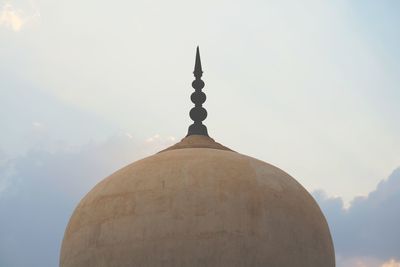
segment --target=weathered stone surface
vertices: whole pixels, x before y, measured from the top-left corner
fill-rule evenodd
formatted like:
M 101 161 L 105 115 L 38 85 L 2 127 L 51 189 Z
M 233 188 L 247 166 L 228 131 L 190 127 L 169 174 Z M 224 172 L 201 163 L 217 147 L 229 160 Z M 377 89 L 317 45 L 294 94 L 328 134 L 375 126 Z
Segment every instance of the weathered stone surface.
M 269 164 L 241 154 L 225 150 L 206 148 L 184 148 L 168 150 L 136 162 L 118 171 L 95 186 L 82 200 L 72 215 L 63 240 L 60 263 L 61 267 L 182 267 L 206 266 L 211 267 L 246 267 L 257 266 L 280 267 L 335 267 L 334 252 L 331 237 L 325 218 L 313 198 L 297 181 L 281 170 Z

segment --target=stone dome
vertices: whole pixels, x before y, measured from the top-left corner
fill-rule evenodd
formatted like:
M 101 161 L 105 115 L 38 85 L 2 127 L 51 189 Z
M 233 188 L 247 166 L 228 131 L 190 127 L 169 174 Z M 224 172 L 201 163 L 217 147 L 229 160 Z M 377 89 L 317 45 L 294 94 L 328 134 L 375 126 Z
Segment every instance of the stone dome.
M 81 201 L 71 217 L 63 239 L 60 263 L 61 267 L 189 267 L 203 266 L 208 267 L 256 267 L 260 266 L 283 267 L 335 267 L 334 250 L 328 226 L 322 212 L 313 198 L 298 182 L 285 172 L 267 163 L 233 151 L 215 142 L 207 136 L 191 135 L 172 147 L 154 155 L 128 165 L 97 184 Z

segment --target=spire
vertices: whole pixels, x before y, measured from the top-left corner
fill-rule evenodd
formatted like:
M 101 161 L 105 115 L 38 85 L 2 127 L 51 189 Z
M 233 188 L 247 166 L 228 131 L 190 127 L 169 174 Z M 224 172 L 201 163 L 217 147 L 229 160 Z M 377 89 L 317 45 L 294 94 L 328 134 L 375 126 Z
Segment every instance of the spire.
M 207 118 L 207 113 L 206 109 L 201 106 L 206 100 L 206 95 L 202 90 L 205 84 L 201 79 L 203 71 L 202 70 L 199 48 L 197 45 L 195 65 L 193 73 L 196 79 L 192 83 L 192 87 L 196 90 L 191 95 L 191 101 L 196 105 L 190 111 L 190 118 L 195 122 L 189 126 L 188 132 L 187 136 L 194 135 L 201 135 L 208 136 L 207 127 L 201 123 Z
M 197 46 L 196 53 L 196 57 L 194 71 L 193 73 L 196 78 L 200 79 L 202 75 L 203 71 L 202 70 L 201 61 L 200 57 L 199 46 Z

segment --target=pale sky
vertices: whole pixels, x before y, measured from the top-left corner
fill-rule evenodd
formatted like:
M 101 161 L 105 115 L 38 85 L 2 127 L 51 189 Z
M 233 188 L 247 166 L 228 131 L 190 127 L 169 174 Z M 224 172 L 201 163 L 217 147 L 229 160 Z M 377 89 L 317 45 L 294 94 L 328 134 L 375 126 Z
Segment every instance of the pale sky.
M 323 190 L 327 198 L 341 198 L 348 208 L 355 197 L 368 195 L 400 165 L 400 49 L 400 1 L 323 0 L 285 1 L 108 1 L 0 0 L 0 167 L 38 150 L 48 153 L 63 151 L 81 151 L 85 147 L 111 143 L 116 139 L 133 140 L 140 153 L 123 151 L 127 156 L 105 170 L 111 172 L 129 162 L 150 154 L 184 137 L 191 122 L 189 117 L 192 74 L 196 46 L 200 45 L 207 98 L 205 105 L 209 115 L 205 122 L 211 136 L 217 141 L 235 150 L 273 164 L 289 173 L 311 192 Z M 0 179 L 0 195 L 18 187 L 23 181 L 15 182 L 8 173 Z M 75 202 L 103 176 L 85 183 L 74 197 Z M 111 158 L 122 152 L 116 149 L 109 149 Z

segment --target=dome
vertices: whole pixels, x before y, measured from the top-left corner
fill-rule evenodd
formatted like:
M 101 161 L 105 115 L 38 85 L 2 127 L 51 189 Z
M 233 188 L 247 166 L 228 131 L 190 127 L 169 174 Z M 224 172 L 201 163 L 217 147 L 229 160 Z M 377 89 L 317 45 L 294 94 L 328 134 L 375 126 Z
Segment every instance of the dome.
M 193 135 L 184 139 L 176 145 L 159 153 L 131 164 L 113 174 L 96 185 L 82 200 L 74 212 L 67 227 L 62 245 L 61 266 L 66 267 L 116 266 L 120 267 L 171 266 L 203 266 L 212 267 L 223 266 L 240 267 L 250 266 L 309 267 L 316 266 L 335 267 L 333 246 L 328 226 L 320 209 L 312 197 L 296 180 L 280 169 L 264 162 L 232 151 L 215 142 L 209 137 Z
M 235 152 L 210 138 L 206 127 L 202 122 L 207 118 L 207 112 L 202 106 L 207 96 L 201 91 L 205 83 L 201 80 L 202 72 L 199 51 L 197 47 L 193 86 L 191 100 L 195 105 L 189 113 L 194 122 L 189 127 L 187 136 L 178 143 L 156 154 L 128 165 L 97 184 L 81 201 L 73 213 L 67 226 L 62 244 L 60 262 L 60 267 L 271 267 L 335 267 L 335 261 L 333 245 L 328 226 L 322 212 L 313 198 L 296 180 L 280 169 L 257 159 Z

